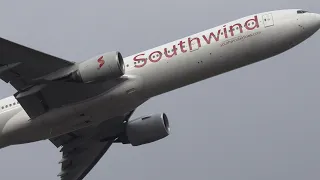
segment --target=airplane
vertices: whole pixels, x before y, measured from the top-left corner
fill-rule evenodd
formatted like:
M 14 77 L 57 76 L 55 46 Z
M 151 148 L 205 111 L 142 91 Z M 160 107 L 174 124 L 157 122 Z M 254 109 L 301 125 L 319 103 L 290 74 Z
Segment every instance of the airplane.
M 131 120 L 131 116 L 138 107 L 151 98 L 176 89 L 270 58 L 286 51 L 303 42 L 319 30 L 320 26 L 320 15 L 299 9 L 289 9 L 272 11 L 251 15 L 216 27 L 124 58 L 119 51 L 110 51 L 81 62 L 72 62 L 41 52 L 2 38 L 0 40 L 0 77 L 4 82 L 9 83 L 17 90 L 15 94 L 0 101 L 0 149 L 8 146 L 34 142 L 44 140 L 50 140 L 62 152 L 61 169 L 59 176 L 61 180 L 81 180 L 88 174 L 113 143 L 130 144 L 135 147 L 157 141 L 166 137 L 170 134 L 170 125 L 167 115 L 163 113 L 147 115 Z

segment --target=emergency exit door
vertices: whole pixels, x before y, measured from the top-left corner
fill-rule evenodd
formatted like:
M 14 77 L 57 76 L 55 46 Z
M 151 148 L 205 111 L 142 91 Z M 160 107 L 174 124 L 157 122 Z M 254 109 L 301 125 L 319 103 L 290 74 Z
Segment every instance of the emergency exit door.
M 274 26 L 274 23 L 273 16 L 270 12 L 270 14 L 267 14 L 263 15 L 263 19 L 264 25 L 265 27 L 269 27 Z

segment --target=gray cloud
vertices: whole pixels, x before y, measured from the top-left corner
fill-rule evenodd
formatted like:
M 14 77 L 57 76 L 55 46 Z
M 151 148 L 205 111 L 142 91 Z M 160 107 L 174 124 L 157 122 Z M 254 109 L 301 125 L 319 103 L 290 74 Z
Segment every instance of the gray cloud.
M 85 179 L 144 179 L 160 180 L 164 179 L 243 180 L 286 180 L 319 179 L 320 159 L 320 147 L 318 138 L 320 134 L 319 108 L 320 104 L 319 98 L 320 86 L 318 81 L 320 64 L 319 59 L 319 50 L 320 32 L 299 46 L 283 54 L 259 63 L 162 95 L 151 100 L 138 109 L 134 117 L 156 112 L 166 112 L 171 120 L 172 134 L 164 140 L 140 147 L 133 147 L 119 144 L 114 145 Z M 320 13 L 319 1 L 278 0 L 260 1 L 245 0 L 232 2 L 207 0 L 189 1 L 178 0 L 146 1 L 142 0 L 128 1 L 60 1 L 49 2 L 31 0 L 27 1 L 0 1 L 0 36 L 57 56 L 74 61 L 80 61 L 106 51 L 119 50 L 126 56 L 215 26 L 250 14 L 276 9 L 299 8 Z M 54 180 L 60 169 L 58 162 L 62 156 L 48 140 L 36 143 L 9 147 L 0 151 L 0 179 L 9 179 L 16 180 L 24 178 Z M 1 97 L 9 96 L 16 91 L 1 81 Z

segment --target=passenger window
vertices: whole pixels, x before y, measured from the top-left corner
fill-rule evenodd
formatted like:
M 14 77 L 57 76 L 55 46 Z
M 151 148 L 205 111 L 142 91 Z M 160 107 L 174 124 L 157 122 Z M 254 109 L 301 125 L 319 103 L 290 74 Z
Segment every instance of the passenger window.
M 9 104 L 10 108 L 12 105 L 13 104 Z
M 8 105 L 4 106 L 7 108 L 8 108 Z
M 16 103 L 13 103 L 13 105 L 16 105 Z

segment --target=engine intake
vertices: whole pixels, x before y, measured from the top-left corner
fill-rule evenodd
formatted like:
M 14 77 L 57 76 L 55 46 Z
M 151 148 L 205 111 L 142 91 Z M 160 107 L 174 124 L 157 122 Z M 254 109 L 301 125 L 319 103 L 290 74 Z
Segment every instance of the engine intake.
M 120 77 L 125 74 L 125 70 L 123 58 L 120 52 L 115 51 L 113 52 L 109 52 L 80 63 L 77 70 L 70 75 L 72 80 L 73 80 L 77 82 L 87 83 L 99 81 L 103 81 Z
M 132 120 L 127 123 L 126 132 L 127 137 L 129 142 L 134 146 L 137 146 L 153 142 L 161 139 L 169 135 L 170 131 L 169 122 L 167 117 L 166 114 L 162 113 L 163 114 L 158 114 L 150 116 L 142 117 Z

